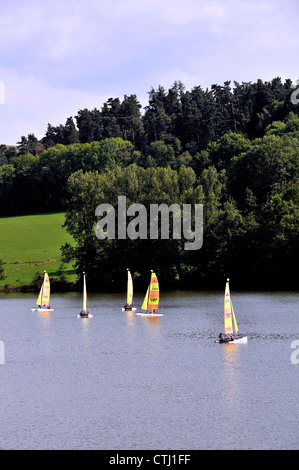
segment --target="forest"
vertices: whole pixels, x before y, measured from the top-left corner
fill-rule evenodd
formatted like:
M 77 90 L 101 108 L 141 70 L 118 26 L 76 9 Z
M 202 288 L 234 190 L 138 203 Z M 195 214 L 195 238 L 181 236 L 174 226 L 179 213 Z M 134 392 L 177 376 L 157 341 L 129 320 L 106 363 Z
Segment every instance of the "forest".
M 295 274 L 299 252 L 299 107 L 290 100 L 293 89 L 291 80 L 276 78 L 269 82 L 262 81 L 237 83 L 228 81 L 205 90 L 198 85 L 189 92 L 179 80 L 167 91 L 161 86 L 148 92 L 148 105 L 143 109 L 135 95 L 109 99 L 101 108 L 79 110 L 74 118 L 68 117 L 65 123 L 55 127 L 49 124 L 43 138 L 39 140 L 32 134 L 22 136 L 16 146 L 0 145 L 0 217 L 65 210 L 65 226 L 74 239 L 74 245 L 66 244 L 61 247 L 64 261 L 74 260 L 79 279 L 83 270 L 88 273 L 90 289 L 115 289 L 123 280 L 126 267 L 130 268 L 137 283 L 148 275 L 150 269 L 156 269 L 162 288 L 222 288 L 225 276 L 234 279 L 234 287 L 244 289 L 299 289 Z M 147 207 L 151 204 L 203 204 L 204 218 L 203 247 L 196 251 L 184 251 L 184 240 L 129 240 L 99 240 L 95 235 L 96 218 L 95 209 L 101 202 L 116 205 L 118 195 L 126 195 L 127 204 L 142 203 Z

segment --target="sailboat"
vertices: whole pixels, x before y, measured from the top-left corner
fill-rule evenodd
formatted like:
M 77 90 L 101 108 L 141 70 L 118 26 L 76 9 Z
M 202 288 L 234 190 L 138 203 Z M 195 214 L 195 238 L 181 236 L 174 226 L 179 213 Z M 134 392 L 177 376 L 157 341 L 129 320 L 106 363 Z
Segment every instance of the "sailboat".
M 38 307 L 32 308 L 31 307 L 31 311 L 42 312 L 47 312 L 54 311 L 54 309 L 50 307 L 50 282 L 49 277 L 46 271 L 44 271 L 44 277 L 42 285 L 39 294 L 38 298 L 36 303 Z
M 87 298 L 86 283 L 85 272 L 83 272 L 83 307 L 81 311 L 77 316 L 79 318 L 90 318 L 94 316 L 88 312 L 87 309 Z
M 155 273 L 151 269 L 151 276 L 150 283 L 147 290 L 141 309 L 146 310 L 146 313 L 137 313 L 136 316 L 150 317 L 154 317 L 163 316 L 163 314 L 157 313 L 159 305 L 159 285 L 157 277 Z
M 125 307 L 122 308 L 122 311 L 134 311 L 137 309 L 134 307 L 132 307 L 133 299 L 133 282 L 131 274 L 129 269 L 127 267 L 127 277 L 128 275 L 127 282 L 127 301 Z
M 233 307 L 231 299 L 229 284 L 229 279 L 227 279 L 225 290 L 224 301 L 224 335 L 230 335 L 229 338 L 222 337 L 222 333 L 219 337 L 219 343 L 247 343 L 247 337 L 234 338 L 234 334 L 238 333 L 238 327 Z

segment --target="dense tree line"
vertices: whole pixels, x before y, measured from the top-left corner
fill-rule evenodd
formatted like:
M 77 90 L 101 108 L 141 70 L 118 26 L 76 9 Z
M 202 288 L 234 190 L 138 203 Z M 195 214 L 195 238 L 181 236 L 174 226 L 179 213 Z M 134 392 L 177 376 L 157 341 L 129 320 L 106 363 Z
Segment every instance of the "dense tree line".
M 208 91 L 198 86 L 187 92 L 181 82 L 177 82 L 167 91 L 162 87 L 150 91 L 148 105 L 142 114 L 136 95 L 126 96 L 122 102 L 117 98 L 108 100 L 100 110 L 79 110 L 77 116 L 68 118 L 65 125 L 54 127 L 49 124 L 45 136 L 39 142 L 32 133 L 22 138 L 16 147 L 0 146 L 0 216 L 42 211 L 67 210 L 66 226 L 76 241 L 76 247 L 65 245 L 62 250 L 65 260 L 74 259 L 79 273 L 86 269 L 96 288 L 100 281 L 104 287 L 113 286 L 123 277 L 126 267 L 130 266 L 138 282 L 151 267 L 155 268 L 165 286 L 219 287 L 223 285 L 223 277 L 229 275 L 244 287 L 285 288 L 297 288 L 293 273 L 299 250 L 299 106 L 291 103 L 291 80 L 282 83 L 278 77 L 270 82 L 241 83 L 214 85 Z M 150 203 L 169 204 L 201 203 L 204 207 L 204 240 L 202 249 L 189 252 L 183 249 L 184 240 L 98 240 L 95 235 L 95 207 L 103 202 L 117 206 L 117 195 L 126 195 L 128 204 L 138 202 L 148 207 Z

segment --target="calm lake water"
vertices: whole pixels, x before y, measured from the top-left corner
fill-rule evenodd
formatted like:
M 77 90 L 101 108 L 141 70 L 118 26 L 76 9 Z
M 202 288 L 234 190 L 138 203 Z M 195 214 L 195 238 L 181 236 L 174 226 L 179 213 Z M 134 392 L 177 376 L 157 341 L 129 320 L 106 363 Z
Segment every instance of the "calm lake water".
M 95 316 L 90 319 L 78 319 L 77 314 L 81 308 L 81 294 L 52 295 L 51 305 L 56 310 L 47 315 L 30 312 L 36 301 L 35 295 L 0 295 L 0 340 L 4 343 L 5 361 L 0 366 L 0 449 L 80 449 L 125 450 L 166 449 L 170 450 L 221 449 L 299 449 L 298 411 L 299 364 L 292 364 L 292 342 L 299 339 L 298 315 L 299 311 L 299 293 L 243 293 L 231 291 L 240 333 L 248 335 L 248 344 L 223 345 L 214 342 L 223 327 L 223 292 L 185 292 L 161 293 L 161 318 L 149 319 L 122 312 L 125 296 L 116 294 L 89 295 L 88 308 Z M 143 299 L 141 294 L 135 296 L 135 303 L 139 308 Z

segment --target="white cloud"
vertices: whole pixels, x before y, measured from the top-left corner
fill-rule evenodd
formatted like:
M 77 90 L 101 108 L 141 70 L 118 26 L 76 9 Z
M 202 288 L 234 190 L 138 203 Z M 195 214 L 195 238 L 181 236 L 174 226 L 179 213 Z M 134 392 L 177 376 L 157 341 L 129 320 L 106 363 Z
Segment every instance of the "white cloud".
M 66 120 L 69 116 L 75 116 L 79 109 L 99 107 L 102 103 L 108 99 L 109 95 L 97 95 L 84 90 L 67 88 L 56 88 L 50 87 L 44 82 L 33 76 L 29 76 L 22 78 L 7 73 L 5 82 L 5 100 L 4 104 L 0 106 L 0 143 L 4 143 L 13 145 L 20 139 L 21 135 L 27 135 L 33 132 L 40 140 L 45 134 L 48 123 L 55 125 L 64 124 Z

